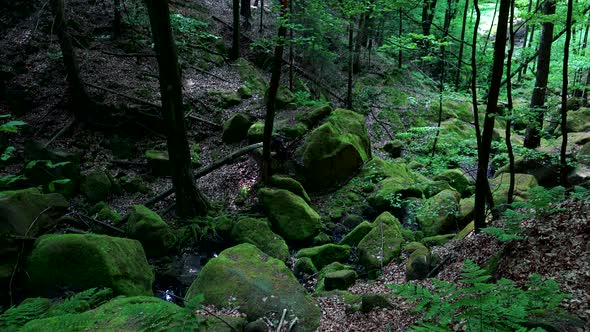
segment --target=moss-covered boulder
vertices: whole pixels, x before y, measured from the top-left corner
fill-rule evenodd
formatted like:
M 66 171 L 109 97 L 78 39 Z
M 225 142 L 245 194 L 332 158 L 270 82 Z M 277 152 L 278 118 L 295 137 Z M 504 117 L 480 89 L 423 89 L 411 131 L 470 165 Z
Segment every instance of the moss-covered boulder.
M 127 223 L 126 233 L 128 237 L 140 241 L 148 257 L 156 257 L 163 256 L 170 252 L 174 247 L 176 243 L 176 236 L 168 224 L 166 224 L 158 214 L 143 205 L 135 205 Z
M 300 276 L 304 274 L 312 275 L 318 272 L 318 270 L 313 263 L 313 261 L 308 257 L 302 257 L 297 259 L 294 266 L 294 272 L 298 275 Z
M 311 200 L 304 188 L 299 182 L 289 177 L 285 176 L 275 175 L 271 177 L 269 184 L 274 187 L 280 189 L 284 189 L 289 191 L 299 196 L 304 199 L 307 204 L 311 204 Z
M 234 106 L 238 105 L 241 101 L 241 98 L 236 92 L 228 91 L 219 94 L 219 106 L 222 108 L 227 109 Z
M 402 152 L 403 148 L 403 142 L 399 140 L 395 140 L 393 141 L 388 142 L 383 146 L 383 150 L 388 153 L 390 157 L 394 158 L 398 158 L 401 157 Z
M 305 124 L 298 122 L 292 123 L 289 121 L 282 121 L 276 124 L 276 132 L 281 135 L 289 139 L 296 139 L 302 137 L 306 133 L 308 128 Z
M 200 294 L 204 294 L 205 302 L 217 306 L 223 307 L 229 304 L 240 307 L 239 310 L 247 315 L 249 320 L 254 320 L 267 315 L 271 312 L 278 314 L 282 313 L 283 309 L 287 309 L 287 320 L 298 317 L 298 323 L 294 326 L 294 331 L 314 331 L 318 328 L 321 312 L 314 302 L 283 262 L 267 255 L 253 245 L 245 243 L 226 249 L 217 257 L 207 263 L 187 292 L 186 299 L 189 300 Z
M 111 192 L 112 184 L 110 179 L 108 175 L 105 171 L 101 170 L 96 170 L 86 175 L 81 185 L 81 192 L 87 197 L 90 202 L 97 202 L 106 200 Z
M 454 239 L 456 235 L 457 234 L 442 234 L 444 235 L 439 235 L 427 237 L 426 237 L 419 241 L 426 246 L 430 247 L 433 246 L 438 246 L 443 245 L 449 241 Z
M 461 225 L 465 225 L 472 221 L 474 219 L 475 207 L 475 198 L 473 195 L 472 197 L 461 199 L 459 203 L 459 212 L 458 216 L 459 224 Z
M 434 259 L 430 251 L 427 247 L 422 244 L 418 242 L 411 242 L 404 246 L 404 250 L 408 252 L 410 255 L 406 264 L 405 268 L 406 280 L 420 280 L 426 278 L 432 269 L 435 265 L 436 259 Z
M 248 99 L 252 97 L 253 95 L 252 89 L 251 89 L 247 86 L 243 85 L 245 86 L 240 86 L 237 91 L 238 95 L 243 99 Z
M 145 157 L 153 175 L 158 176 L 168 176 L 172 175 L 172 164 L 170 163 L 169 156 L 167 151 L 157 150 L 147 150 L 145 153 Z
M 50 229 L 65 212 L 69 205 L 63 196 L 59 194 L 43 194 L 36 188 L 29 188 L 20 190 L 0 192 L 0 233 L 9 233 L 17 235 L 35 237 Z
M 441 180 L 445 181 L 458 192 L 459 192 L 462 196 L 471 183 L 470 179 L 466 177 L 462 170 L 458 169 L 449 169 L 451 170 L 446 170 L 439 174 L 434 177 L 434 180 Z
M 326 118 L 332 113 L 333 109 L 329 104 L 320 104 L 322 105 L 315 106 L 307 110 L 302 113 L 298 114 L 298 118 L 301 122 L 309 127 L 312 127 L 316 125 Z
M 365 178 L 369 179 L 377 184 L 377 191 L 368 198 L 368 203 L 379 211 L 387 210 L 395 205 L 400 203 L 399 199 L 411 197 L 422 197 L 423 193 L 424 185 L 430 181 L 422 176 L 414 172 L 404 163 L 398 163 L 385 161 L 380 159 L 375 158 L 365 166 L 362 173 Z
M 445 190 L 427 200 L 426 200 L 423 206 L 418 212 L 416 217 L 421 229 L 426 236 L 438 235 L 443 233 L 447 233 L 456 227 L 457 216 L 459 212 L 459 207 L 460 195 L 457 191 L 451 190 Z
M 223 126 L 222 140 L 226 143 L 237 143 L 246 138 L 250 127 L 253 123 L 252 119 L 249 115 L 241 113 L 236 113 L 225 122 Z
M 115 225 L 119 224 L 122 220 L 122 216 L 116 211 L 114 210 L 109 206 L 105 204 L 105 206 L 100 208 L 100 209 L 96 215 L 96 219 L 102 221 L 108 221 Z
M 370 278 L 376 278 L 382 267 L 386 265 L 394 259 L 399 257 L 401 252 L 401 246 L 404 241 L 402 234 L 402 228 L 400 222 L 392 215 L 388 212 L 383 212 L 373 223 L 373 229 L 362 239 L 358 245 L 359 263 L 364 266 Z
M 154 297 L 140 296 L 122 297 L 116 298 L 95 309 L 79 313 L 69 313 L 31 321 L 24 326 L 20 331 L 88 331 L 92 330 L 101 331 L 170 331 L 174 330 L 183 331 L 218 331 L 229 332 L 234 330 L 216 319 L 194 315 L 191 311 L 160 299 Z M 241 330 L 245 323 L 244 319 L 227 317 L 222 318 L 236 330 Z
M 364 221 L 358 225 L 341 239 L 339 243 L 342 245 L 357 246 L 364 237 L 372 230 L 373 226 L 369 222 Z
M 506 173 L 502 173 L 489 180 L 490 187 L 493 195 L 494 203 L 497 206 L 503 205 L 507 203 L 507 197 L 510 180 L 510 175 Z M 515 176 L 514 200 L 524 200 L 528 198 L 528 191 L 539 184 L 533 175 L 517 173 Z
M 277 233 L 288 241 L 309 241 L 319 234 L 321 227 L 321 223 L 320 216 L 307 204 L 303 198 L 287 190 L 263 188 L 259 192 L 259 196 L 264 206 L 267 215 Z
M 275 108 L 278 110 L 283 109 L 288 105 L 294 101 L 295 97 L 293 93 L 288 87 L 281 85 L 278 90 L 277 92 L 275 104 Z M 265 94 L 265 104 L 268 100 L 268 89 Z
M 231 234 L 232 241 L 236 244 L 245 243 L 253 244 L 265 253 L 275 258 L 285 261 L 289 258 L 289 250 L 283 238 L 276 234 L 270 229 L 268 221 L 266 219 L 244 218 L 239 220 L 233 227 Z
M 356 272 L 353 270 L 341 270 L 326 274 L 324 278 L 324 289 L 327 291 L 338 289 L 336 290 L 345 290 L 352 286 L 355 282 L 358 277 Z
M 318 281 L 316 285 L 316 294 L 327 290 L 325 286 L 325 280 L 326 276 L 335 273 L 342 271 L 350 271 L 355 272 L 355 280 L 356 278 L 356 273 L 352 267 L 348 265 L 343 264 L 339 262 L 334 262 L 329 264 L 322 268 L 318 274 Z M 342 274 L 337 274 L 336 276 L 341 275 Z M 346 277 L 350 279 L 350 276 Z
M 30 279 L 30 295 L 59 295 L 62 289 L 77 290 L 83 290 L 95 287 L 107 287 L 113 289 L 115 294 L 130 295 L 151 295 L 154 277 L 141 244 L 135 240 L 92 234 L 52 234 L 38 237 L 27 263 L 26 272 Z
M 303 160 L 303 175 L 306 180 L 306 187 L 312 190 L 324 189 L 339 185 L 356 173 L 364 163 L 371 159 L 371 147 L 363 116 L 350 110 L 336 109 L 324 124 L 317 128 L 309 134 L 306 144 L 299 149 L 297 153 Z
M 455 190 L 447 181 L 443 180 L 438 180 L 434 181 L 430 181 L 420 184 L 420 188 L 424 194 L 424 198 L 429 198 L 439 193 L 444 190 Z
M 360 311 L 367 313 L 377 308 L 388 308 L 392 307 L 392 305 L 388 298 L 387 294 L 371 293 L 362 294 L 361 299 Z
M 568 111 L 567 118 L 567 132 L 590 132 L 590 108 L 581 108 L 576 111 Z
M 302 249 L 298 252 L 296 256 L 297 258 L 308 257 L 313 261 L 315 268 L 321 269 L 325 266 L 333 262 L 347 262 L 350 256 L 350 252 L 351 248 L 347 245 L 326 244 L 320 246 Z
M 515 157 L 514 172 L 533 175 L 537 181 L 538 184 L 543 186 L 550 187 L 556 186 L 560 184 L 559 176 L 560 168 L 559 161 L 552 152 L 551 154 L 541 154 L 526 158 L 520 157 Z M 509 176 L 509 165 L 507 164 L 497 170 L 495 177 L 498 177 L 500 173 L 505 173 L 505 176 Z
M 251 125 L 247 132 L 247 137 L 250 144 L 258 143 L 263 141 L 264 131 L 264 122 L 260 121 Z

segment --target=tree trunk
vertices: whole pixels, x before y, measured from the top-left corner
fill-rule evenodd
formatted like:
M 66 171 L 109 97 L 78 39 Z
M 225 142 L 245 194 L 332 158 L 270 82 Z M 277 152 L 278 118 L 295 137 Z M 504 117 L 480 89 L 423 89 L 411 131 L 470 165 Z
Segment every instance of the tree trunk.
M 525 27 L 525 30 L 523 43 L 522 47 L 523 51 L 527 49 L 528 47 L 527 42 L 528 44 L 529 32 L 529 24 L 527 23 Z M 519 70 L 518 72 L 518 76 L 517 81 L 521 81 L 523 72 L 526 72 L 526 67 L 525 65 L 524 70 Z M 527 13 L 531 14 L 533 0 L 529 0 L 528 2 Z
M 549 20 L 542 24 L 542 28 L 539 47 L 539 54 L 537 60 L 537 71 L 535 85 L 532 94 L 530 106 L 533 115 L 526 129 L 524 141 L 524 146 L 532 149 L 540 146 L 541 132 L 545 110 L 545 99 L 548 80 L 554 24 Z M 543 14 L 548 15 L 555 14 L 556 7 L 555 0 L 545 0 Z
M 232 46 L 230 51 L 229 60 L 237 60 L 240 56 L 240 21 L 239 23 L 240 17 L 240 0 L 233 0 L 232 9 L 233 18 L 232 41 Z
M 259 33 L 262 33 L 263 31 L 263 23 L 264 5 L 264 0 L 260 0 L 260 12 L 259 29 Z
M 271 155 L 271 144 L 274 120 L 275 112 L 275 105 L 280 79 L 284 45 L 287 29 L 285 25 L 281 24 L 278 30 L 278 41 L 274 51 L 274 60 L 269 88 L 263 140 L 263 154 L 262 177 L 262 181 L 266 183 L 270 178 L 272 174 Z M 282 19 L 286 16 L 289 6 L 289 0 L 282 0 L 280 15 Z
M 244 30 L 249 30 L 251 25 L 250 23 L 251 13 L 250 0 L 241 0 L 240 13 L 244 18 Z
M 482 135 L 481 136 L 481 143 L 478 150 L 478 166 L 476 179 L 475 202 L 475 213 L 474 228 L 476 232 L 485 227 L 486 223 L 485 208 L 486 198 L 490 201 L 489 195 L 488 168 L 495 117 L 498 113 L 498 101 L 499 97 L 504 65 L 506 45 L 506 38 L 497 38 L 494 47 L 494 57 L 492 71 Z M 497 29 L 497 36 L 506 36 L 508 20 L 510 8 L 510 0 L 500 0 L 500 5 Z
M 422 29 L 423 33 L 425 36 L 430 35 L 431 26 L 434 18 L 437 0 L 424 0 L 423 2 L 422 13 Z
M 112 39 L 114 40 L 118 39 L 121 35 L 121 0 L 114 0 L 114 11 L 113 26 Z
M 512 68 L 512 61 L 515 45 L 514 16 L 515 5 L 513 0 L 510 1 L 509 39 L 510 43 L 506 61 L 507 83 L 506 90 L 507 88 L 507 109 L 505 113 L 506 120 L 505 135 L 505 142 L 509 160 L 509 172 L 510 178 L 507 196 L 507 204 L 509 205 L 513 203 L 515 183 L 515 159 L 512 146 L 511 137 L 511 130 L 513 111 L 512 81 L 510 77 Z
M 358 73 L 361 69 L 360 61 L 361 57 L 361 48 L 363 44 L 363 39 L 366 39 L 366 33 L 367 33 L 366 29 L 369 12 L 364 14 L 360 15 L 358 26 L 358 32 L 356 37 L 354 53 L 353 73 Z
M 351 17 L 350 19 L 348 34 L 348 69 L 347 92 L 347 100 L 346 104 L 348 109 L 352 109 L 352 92 L 353 70 L 353 21 Z
M 173 166 L 172 178 L 176 196 L 176 209 L 179 216 L 189 218 L 198 215 L 206 215 L 209 207 L 207 200 L 195 185 L 192 170 L 190 152 L 185 127 L 182 94 L 181 76 L 175 44 L 172 34 L 169 16 L 168 0 L 145 0 L 148 10 L 159 70 L 159 78 L 162 106 L 162 114 L 166 130 L 168 150 L 170 162 Z
M 461 69 L 463 60 L 464 44 L 466 30 L 467 22 L 467 16 L 469 4 L 469 0 L 465 0 L 465 2 L 462 21 L 461 32 L 459 47 L 458 59 L 457 66 L 457 71 L 455 79 L 455 87 L 459 87 L 461 84 Z
M 63 58 L 71 105 L 76 120 L 81 121 L 86 121 L 90 115 L 91 111 L 84 112 L 81 110 L 88 110 L 96 104 L 89 96 L 81 79 L 79 67 L 76 58 L 75 50 L 70 36 L 66 31 L 66 23 L 64 11 L 64 0 L 52 0 L 51 3 L 53 16 L 54 16 L 53 30 L 58 37 Z
M 562 86 L 561 121 L 561 126 L 562 138 L 560 154 L 560 175 L 561 185 L 564 187 L 568 187 L 568 178 L 566 153 L 568 136 L 567 133 L 567 115 L 568 109 L 567 105 L 568 97 L 568 71 L 569 51 L 572 33 L 573 0 L 568 0 L 567 5 L 566 28 L 566 37 L 564 47 L 564 52 L 562 78 Z
M 398 38 L 400 38 L 400 41 L 403 33 L 403 13 L 402 8 L 399 8 L 399 15 L 398 19 L 399 23 L 398 32 Z M 403 58 L 402 48 L 400 47 L 398 51 L 398 69 L 400 69 L 402 68 L 402 64 Z

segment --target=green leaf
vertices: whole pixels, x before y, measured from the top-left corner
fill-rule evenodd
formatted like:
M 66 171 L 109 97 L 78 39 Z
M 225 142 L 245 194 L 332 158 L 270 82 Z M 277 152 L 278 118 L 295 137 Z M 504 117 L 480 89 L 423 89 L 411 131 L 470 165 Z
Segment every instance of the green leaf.
M 0 125 L 0 132 L 11 132 L 15 133 L 18 132 L 20 127 L 25 125 L 28 123 L 18 120 L 14 120 L 6 123 L 2 125 Z

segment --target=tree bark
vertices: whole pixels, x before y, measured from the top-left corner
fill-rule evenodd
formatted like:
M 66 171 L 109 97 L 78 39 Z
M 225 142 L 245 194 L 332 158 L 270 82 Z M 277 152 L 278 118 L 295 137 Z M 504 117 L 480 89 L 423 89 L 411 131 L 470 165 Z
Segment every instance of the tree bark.
M 467 16 L 469 4 L 469 0 L 465 0 L 465 2 L 462 21 L 461 34 L 459 46 L 458 60 L 457 67 L 457 71 L 455 79 L 455 87 L 459 87 L 461 83 L 461 69 L 463 61 L 464 43 L 465 36 L 467 23 Z
M 494 57 L 489 91 L 481 139 L 481 143 L 478 150 L 478 166 L 476 180 L 475 203 L 475 213 L 474 228 L 476 232 L 484 228 L 486 224 L 485 207 L 486 199 L 489 195 L 488 169 L 494 125 L 495 117 L 498 113 L 498 101 L 499 97 L 504 65 L 506 45 L 506 38 L 497 38 L 494 47 Z M 496 36 L 506 36 L 508 20 L 510 8 L 510 0 L 500 0 L 500 6 Z
M 189 218 L 198 215 L 206 215 L 209 207 L 207 200 L 194 184 L 190 154 L 185 125 L 182 96 L 181 74 L 174 40 L 171 29 L 168 4 L 168 0 L 145 0 L 148 10 L 159 70 L 159 78 L 162 106 L 162 114 L 166 130 L 168 150 L 170 162 L 173 166 L 172 180 L 176 196 L 176 208 L 179 216 Z
M 425 36 L 430 35 L 431 26 L 434 18 L 436 5 L 437 4 L 437 0 L 424 0 L 423 2 L 422 13 L 422 29 L 423 33 Z
M 537 71 L 534 88 L 532 94 L 530 106 L 531 110 L 534 114 L 528 123 L 525 134 L 524 142 L 524 146 L 532 149 L 540 146 L 541 133 L 545 111 L 545 101 L 549 72 L 554 25 L 549 19 L 542 24 L 539 48 L 539 54 L 537 60 Z M 545 0 L 543 14 L 548 15 L 555 14 L 556 7 L 555 0 Z
M 250 0 L 241 0 L 240 13 L 244 18 L 244 30 L 249 30 L 251 25 L 250 23 L 251 13 Z
M 118 39 L 121 35 L 121 0 L 114 0 L 114 11 L 113 26 L 113 30 L 112 39 L 114 40 Z
M 564 47 L 564 51 L 562 79 L 562 90 L 561 113 L 561 126 L 562 138 L 560 154 L 560 175 L 561 185 L 564 187 L 568 187 L 568 182 L 567 161 L 566 157 L 568 136 L 567 133 L 567 115 L 568 109 L 567 105 L 568 99 L 568 72 L 569 50 L 571 41 L 572 33 L 573 0 L 568 0 L 567 4 L 566 27 L 566 37 Z
M 53 29 L 58 38 L 63 59 L 72 109 L 76 120 L 81 121 L 86 121 L 91 112 L 84 112 L 81 110 L 88 110 L 96 104 L 89 96 L 81 79 L 79 67 L 76 59 L 76 55 L 72 40 L 66 29 L 66 25 L 64 5 L 64 0 L 51 0 L 52 13 L 54 17 Z
M 513 111 L 512 81 L 510 77 L 512 68 L 512 61 L 515 45 L 514 16 L 515 5 L 513 0 L 511 0 L 510 7 L 509 41 L 510 41 L 506 64 L 507 80 L 507 109 L 505 113 L 506 120 L 505 135 L 505 142 L 509 160 L 509 176 L 510 174 L 509 186 L 507 196 L 507 204 L 509 205 L 513 203 L 515 183 L 515 159 L 512 146 L 511 137 L 511 130 Z
M 231 60 L 237 60 L 240 56 L 240 15 L 240 0 L 233 0 L 232 7 L 233 20 L 232 39 L 232 45 L 229 58 Z
M 348 30 L 348 68 L 347 91 L 347 95 L 346 104 L 348 109 L 352 109 L 352 92 L 353 70 L 353 21 L 351 17 Z
M 275 103 L 280 81 L 281 69 L 283 56 L 284 44 L 287 29 L 285 25 L 281 24 L 278 31 L 278 41 L 274 51 L 274 61 L 269 88 L 264 130 L 263 143 L 262 177 L 262 181 L 266 183 L 272 175 L 271 144 L 275 112 Z M 289 6 L 289 0 L 282 0 L 280 15 L 283 19 L 287 13 Z

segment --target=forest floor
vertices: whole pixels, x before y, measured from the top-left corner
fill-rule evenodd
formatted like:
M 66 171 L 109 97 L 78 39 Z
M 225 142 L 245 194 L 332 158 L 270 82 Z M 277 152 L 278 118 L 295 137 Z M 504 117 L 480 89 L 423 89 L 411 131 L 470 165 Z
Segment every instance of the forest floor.
M 565 201 L 558 211 L 541 219 L 527 220 L 523 225 L 525 238 L 506 245 L 487 234 L 471 234 L 464 240 L 451 242 L 431 249 L 442 258 L 451 257 L 436 278 L 457 283 L 465 260 L 470 259 L 481 266 L 501 250 L 505 250 L 495 278 L 507 277 L 523 286 L 533 273 L 539 273 L 545 278 L 554 278 L 565 292 L 573 295 L 561 305 L 585 321 L 590 331 L 590 206 L 574 201 Z M 40 1 L 28 15 L 15 21 L 2 35 L 0 42 L 0 63 L 18 69 L 9 85 L 13 98 L 0 100 L 0 114 L 10 113 L 16 108 L 23 108 L 27 111 L 19 118 L 30 125 L 20 136 L 11 138 L 11 145 L 17 146 L 17 155 L 22 155 L 25 141 L 33 140 L 48 142 L 70 122 L 72 115 L 66 110 L 67 90 L 57 39 L 51 35 L 51 13 Z M 115 178 L 136 175 L 144 179 L 150 190 L 146 193 L 113 197 L 108 203 L 122 215 L 128 213 L 134 204 L 141 204 L 157 193 L 171 186 L 170 179 L 151 175 L 142 155 L 147 148 L 165 147 L 165 137 L 155 129 L 140 123 L 129 123 L 124 127 L 95 129 L 76 124 L 52 142 L 50 148 L 81 153 L 83 174 L 95 168 L 107 169 Z M 67 15 L 76 22 L 75 37 L 96 36 L 90 41 L 79 41 L 87 47 L 80 47 L 78 55 L 83 80 L 109 89 L 154 103 L 159 101 L 156 58 L 112 56 L 121 53 L 120 45 L 109 41 L 111 3 L 97 2 L 93 5 L 77 0 L 68 2 Z M 412 306 L 400 299 L 389 308 L 349 313 L 347 304 L 337 297 L 318 297 L 316 302 L 322 309 L 320 331 L 404 331 L 419 318 L 411 310 Z M 209 75 L 190 68 L 183 69 L 185 101 L 195 107 L 197 114 L 220 124 L 235 112 L 247 110 L 259 119 L 264 117 L 263 97 L 256 95 L 246 102 L 211 116 L 202 109 L 203 105 L 214 108 L 207 92 L 213 90 L 237 90 L 242 83 L 236 68 L 226 63 L 208 70 Z M 223 202 L 227 210 L 238 211 L 241 207 L 233 203 L 243 187 L 252 187 L 258 181 L 259 167 L 254 157 L 246 157 L 198 179 L 198 185 L 213 202 Z M 200 146 L 200 162 L 205 165 L 245 145 L 225 145 L 221 139 L 221 131 L 188 117 L 189 140 Z M 373 281 L 359 280 L 349 290 L 352 294 L 375 293 L 391 293 L 387 285 L 406 283 L 404 269 L 407 257 L 383 267 L 383 276 Z M 112 155 L 109 149 L 114 137 L 122 134 L 122 130 L 128 130 L 136 157 L 124 162 Z M 134 102 L 128 98 L 89 87 L 90 95 L 108 105 L 130 105 Z M 222 2 L 205 0 L 198 3 L 209 9 L 209 13 L 230 22 L 231 9 Z M 168 208 L 174 202 L 172 196 L 153 207 L 164 219 L 173 219 Z M 230 31 L 225 25 L 212 23 L 213 33 L 229 39 Z M 18 173 L 23 164 L 18 162 L 0 171 L 0 176 Z M 151 48 L 138 45 L 134 53 L 149 53 Z M 135 42 L 130 35 L 138 33 L 146 36 L 145 31 L 127 31 L 127 40 Z M 189 15 L 192 10 L 173 3 L 176 9 Z M 429 287 L 434 287 L 430 279 L 413 283 Z M 81 202 L 75 199 L 70 202 L 74 211 Z M 372 141 L 373 147 L 382 146 L 385 141 Z M 257 28 L 252 28 L 252 37 L 257 38 Z M 368 117 L 368 129 L 372 128 L 372 118 Z M 265 22 L 265 26 L 272 26 L 271 22 Z M 371 138 L 379 137 L 371 132 Z

